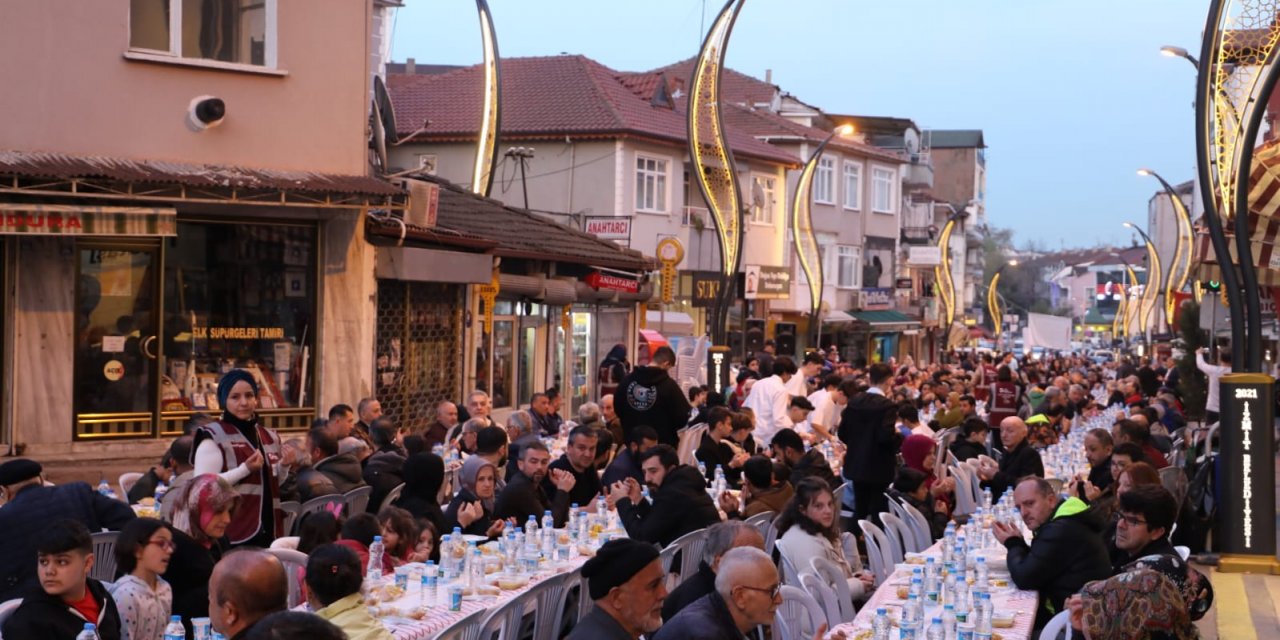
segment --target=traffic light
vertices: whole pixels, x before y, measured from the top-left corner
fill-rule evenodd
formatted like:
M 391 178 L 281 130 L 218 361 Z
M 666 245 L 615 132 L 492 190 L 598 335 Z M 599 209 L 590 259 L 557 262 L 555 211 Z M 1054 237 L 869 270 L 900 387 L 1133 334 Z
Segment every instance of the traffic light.
M 1202 287 L 1206 292 L 1219 293 L 1221 290 L 1221 283 L 1216 280 L 1210 280 L 1202 283 Z

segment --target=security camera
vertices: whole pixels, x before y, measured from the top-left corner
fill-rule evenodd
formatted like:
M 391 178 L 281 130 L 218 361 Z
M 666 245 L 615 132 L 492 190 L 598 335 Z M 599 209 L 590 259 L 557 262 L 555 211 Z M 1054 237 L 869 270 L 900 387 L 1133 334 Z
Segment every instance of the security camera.
M 225 118 L 226 110 L 225 102 L 220 98 L 205 95 L 194 98 L 189 105 L 187 113 L 187 125 L 192 131 L 200 132 L 221 124 Z

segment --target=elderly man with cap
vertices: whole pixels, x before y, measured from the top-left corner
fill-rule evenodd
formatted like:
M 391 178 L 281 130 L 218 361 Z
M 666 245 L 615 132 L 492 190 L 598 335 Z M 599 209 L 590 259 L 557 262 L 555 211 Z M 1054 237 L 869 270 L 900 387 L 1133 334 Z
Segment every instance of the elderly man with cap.
M 665 576 L 657 550 L 654 546 L 630 539 L 616 539 L 608 542 L 582 567 L 582 575 L 587 579 L 589 595 L 595 604 L 590 611 L 573 629 L 567 640 L 635 640 L 643 634 L 650 635 L 662 625 L 661 608 L 666 595 Z
M 26 589 L 38 588 L 35 557 L 38 541 L 51 522 L 63 519 L 71 519 L 83 523 L 91 532 L 103 529 L 118 530 L 135 517 L 134 513 L 124 502 L 101 495 L 83 481 L 56 486 L 44 486 L 41 465 L 29 459 L 17 458 L 0 465 L 0 484 L 7 502 L 0 510 L 0 530 L 4 536 L 4 544 L 0 546 L 0 602 L 22 596 Z
M 195 433 L 194 473 L 198 476 L 208 473 L 218 474 L 237 489 L 243 500 L 225 533 L 233 545 L 248 545 L 266 548 L 276 538 L 282 535 L 283 514 L 279 509 L 279 483 L 292 463 L 293 449 L 284 449 L 275 431 L 262 425 L 257 414 L 259 388 L 252 373 L 242 369 L 234 369 L 220 378 L 217 392 L 219 405 L 225 409 L 220 419 L 199 427 Z

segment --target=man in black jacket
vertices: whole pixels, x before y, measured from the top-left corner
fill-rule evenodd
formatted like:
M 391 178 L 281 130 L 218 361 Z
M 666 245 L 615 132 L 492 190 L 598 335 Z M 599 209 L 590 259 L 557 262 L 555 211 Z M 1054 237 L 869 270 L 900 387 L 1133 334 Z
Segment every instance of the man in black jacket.
M 729 520 L 711 526 L 706 532 L 706 543 L 703 549 L 703 555 L 696 573 L 691 576 L 683 577 L 678 587 L 669 593 L 663 604 L 661 617 L 667 622 L 686 606 L 715 590 L 716 573 L 722 556 L 731 549 L 739 547 L 753 547 L 764 550 L 764 539 L 759 529 L 740 520 Z
M 1038 451 L 1031 447 L 1028 441 L 1028 427 L 1021 418 L 1014 416 L 1003 419 L 1000 426 L 1000 438 L 1005 449 L 1005 453 L 997 466 L 989 462 L 979 467 L 978 471 L 984 485 L 992 490 L 993 496 L 997 498 L 1024 476 L 1035 476 L 1043 478 L 1044 474 L 1043 462 Z
M 593 427 L 579 424 L 570 431 L 565 453 L 561 457 L 549 465 L 549 469 L 553 471 L 559 470 L 571 474 L 575 481 L 573 487 L 569 492 L 570 504 L 576 504 L 585 509 L 591 506 L 601 491 L 600 476 L 595 466 L 596 449 L 598 442 L 598 435 Z M 554 495 L 557 488 L 549 476 L 542 480 L 542 487 L 545 494 Z
M 113 599 L 100 582 L 88 577 L 95 560 L 91 535 L 85 525 L 74 520 L 64 519 L 44 528 L 34 554 L 26 561 L 33 567 L 37 566 L 41 585 L 23 594 L 23 601 L 3 626 L 2 633 L 5 638 L 55 639 L 74 638 L 83 630 L 85 623 L 94 623 L 100 640 L 117 640 L 122 637 L 120 616 Z
M 695 452 L 696 459 L 705 466 L 708 483 L 715 479 L 715 468 L 721 468 L 731 488 L 738 488 L 741 483 L 742 466 L 751 455 L 741 451 L 735 451 L 727 442 L 732 432 L 732 412 L 725 406 L 716 406 L 707 411 L 707 430 L 703 435 L 699 446 Z
M 313 427 L 308 434 L 308 446 L 311 457 L 315 462 L 310 470 L 299 475 L 298 486 L 299 498 L 304 501 L 320 496 L 345 493 L 351 490 L 365 485 L 363 478 L 363 469 L 354 453 L 339 453 L 339 443 L 331 429 L 323 427 Z
M 539 440 L 530 440 L 521 446 L 517 463 L 517 472 L 511 477 L 506 486 L 497 497 L 494 509 L 495 518 L 505 520 L 514 517 L 518 527 L 523 525 L 532 516 L 540 524 L 545 511 L 551 511 L 556 527 L 563 527 L 567 520 L 571 494 L 576 482 L 574 475 L 558 469 L 548 470 L 550 455 L 546 445 Z M 550 496 L 544 491 L 542 484 L 544 477 L 549 477 L 556 491 Z
M 601 484 L 606 492 L 616 483 L 631 477 L 638 482 L 643 481 L 644 477 L 638 460 L 640 453 L 658 444 L 656 431 L 652 428 L 647 426 L 639 426 L 628 433 L 622 446 L 613 460 L 605 470 L 601 478 Z
M 686 426 L 691 409 L 686 396 L 676 381 L 671 378 L 668 372 L 675 364 L 675 353 L 670 347 L 663 346 L 654 351 L 650 366 L 638 367 L 623 380 L 614 399 L 616 412 L 621 422 L 624 434 L 641 425 L 651 426 L 657 431 L 660 443 L 676 446 L 678 442 L 677 432 Z
M 124 502 L 97 493 L 87 483 L 77 482 L 56 486 L 43 486 L 42 468 L 36 461 L 17 457 L 0 465 L 0 485 L 8 502 L 0 510 L 0 530 L 4 537 L 4 544 L 0 546 L 0 602 L 21 597 L 24 591 L 38 586 L 36 557 L 37 547 L 49 523 L 67 518 L 79 521 L 93 532 L 105 528 L 118 531 L 136 515 Z
M 805 451 L 802 437 L 793 430 L 782 430 L 774 436 L 771 445 L 774 459 L 785 462 L 790 469 L 789 483 L 794 487 L 802 480 L 809 477 L 822 479 L 833 491 L 843 483 L 838 481 L 827 459 L 817 447 Z
M 1101 518 L 1082 501 L 1074 497 L 1061 500 L 1050 484 L 1041 477 L 1024 477 L 1015 486 L 1014 500 L 1028 529 L 1035 533 L 1033 541 L 1028 547 L 1018 526 L 997 523 L 992 534 L 1007 548 L 1007 562 L 1011 577 L 1019 589 L 1040 591 L 1040 605 L 1036 614 L 1035 628 L 1042 628 L 1053 615 L 1062 610 L 1068 597 L 1080 590 L 1086 582 L 1110 577 L 1111 569 L 1106 547 L 1100 535 L 1103 525 Z
M 363 479 L 372 489 L 367 509 L 371 513 L 377 513 L 384 498 L 397 486 L 403 483 L 403 468 L 407 457 L 397 442 L 399 431 L 395 424 L 388 418 L 382 417 L 375 420 L 370 426 L 370 435 L 377 449 L 367 462 L 363 471 Z
M 667 445 L 659 444 L 643 452 L 639 458 L 646 483 L 651 490 L 652 504 L 642 499 L 641 485 L 632 478 L 610 487 L 609 501 L 616 505 L 619 516 L 630 538 L 665 546 L 684 534 L 704 528 L 720 521 L 719 512 L 707 493 L 705 479 L 694 466 L 680 465 L 675 449 Z
M 856 380 L 848 380 L 841 386 L 849 401 L 842 414 L 838 435 L 846 447 L 842 476 L 851 481 L 854 494 L 854 521 L 865 519 L 878 521 L 878 513 L 889 510 L 884 494 L 894 478 L 896 460 L 903 438 L 895 426 L 897 406 L 888 396 L 892 389 L 892 369 L 886 364 L 878 363 L 870 366 L 868 372 L 871 386 L 864 392 L 858 393 Z

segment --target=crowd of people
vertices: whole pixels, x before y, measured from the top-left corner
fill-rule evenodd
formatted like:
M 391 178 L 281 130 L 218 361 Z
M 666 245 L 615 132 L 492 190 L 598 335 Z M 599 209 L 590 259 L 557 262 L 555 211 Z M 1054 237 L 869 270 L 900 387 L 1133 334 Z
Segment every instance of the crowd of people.
M 769 346 L 741 364 L 727 388 L 683 387 L 669 375 L 676 358 L 670 347 L 656 348 L 648 366 L 630 367 L 619 345 L 601 366 L 602 394 L 566 418 L 557 388 L 538 394 L 499 425 L 483 390 L 435 406 L 435 420 L 422 430 L 403 430 L 374 397 L 333 407 L 302 436 L 286 440 L 258 420 L 256 383 L 242 370 L 224 374 L 218 388 L 220 418 L 195 416 L 165 454 L 127 493 L 134 503 L 167 488 L 166 519 L 136 518 L 129 506 L 82 483 L 47 486 L 38 462 L 17 458 L 0 466 L 5 498 L 0 520 L 9 542 L 0 552 L 0 599 L 25 598 L 0 631 L 7 637 L 57 637 L 95 620 L 102 638 L 156 638 L 172 614 L 182 617 L 190 638 L 192 619 L 206 618 L 227 638 L 254 638 L 266 618 L 325 636 L 328 623 L 352 638 L 389 638 L 356 597 L 375 535 L 383 538 L 385 572 L 402 563 L 438 559 L 440 534 L 453 531 L 496 539 L 507 529 L 549 513 L 560 528 L 573 510 L 615 509 L 629 539 L 609 541 L 583 569 L 595 607 L 570 635 L 577 638 L 724 638 L 707 630 L 744 631 L 773 620 L 783 576 L 748 517 L 774 512 L 781 564 L 807 568 L 819 558 L 844 578 L 851 599 L 863 602 L 879 586 L 843 533 L 861 534 L 857 521 L 878 522 L 892 499 L 920 511 L 936 540 L 955 513 L 957 487 L 946 462 L 978 459 L 978 476 L 996 497 L 1009 490 L 1033 539 L 1028 544 L 1018 528 L 998 527 L 1014 583 L 1041 594 L 1037 623 L 1069 608 L 1074 626 L 1100 639 L 1140 629 L 1150 637 L 1179 637 L 1213 602 L 1208 582 L 1174 551 L 1169 534 L 1188 513 L 1156 473 L 1168 464 L 1174 434 L 1187 423 L 1173 368 L 1146 360 L 1099 364 L 1074 355 L 1041 360 L 953 354 L 951 364 L 888 361 L 861 367 L 841 361 L 835 351 L 806 353 L 799 363 Z M 296 548 L 310 558 L 304 575 L 289 575 L 273 556 L 258 551 L 286 535 L 280 503 L 344 493 L 366 485 L 371 488 L 368 513 L 316 513 L 299 523 Z M 1117 404 L 1124 410 L 1110 429 L 1090 429 L 1083 439 L 1091 470 L 1058 490 L 1046 480 L 1039 452 Z M 690 532 L 706 529 L 707 543 L 697 571 L 668 595 L 655 550 Z M 87 577 L 94 562 L 90 531 L 121 531 L 115 549 L 117 579 L 106 585 Z M 302 587 L 315 619 L 281 613 L 291 580 Z M 689 462 L 678 451 L 685 428 L 706 425 Z M 1139 601 L 1161 617 L 1142 619 L 1115 604 Z M 545 439 L 564 437 L 564 453 L 554 460 Z

